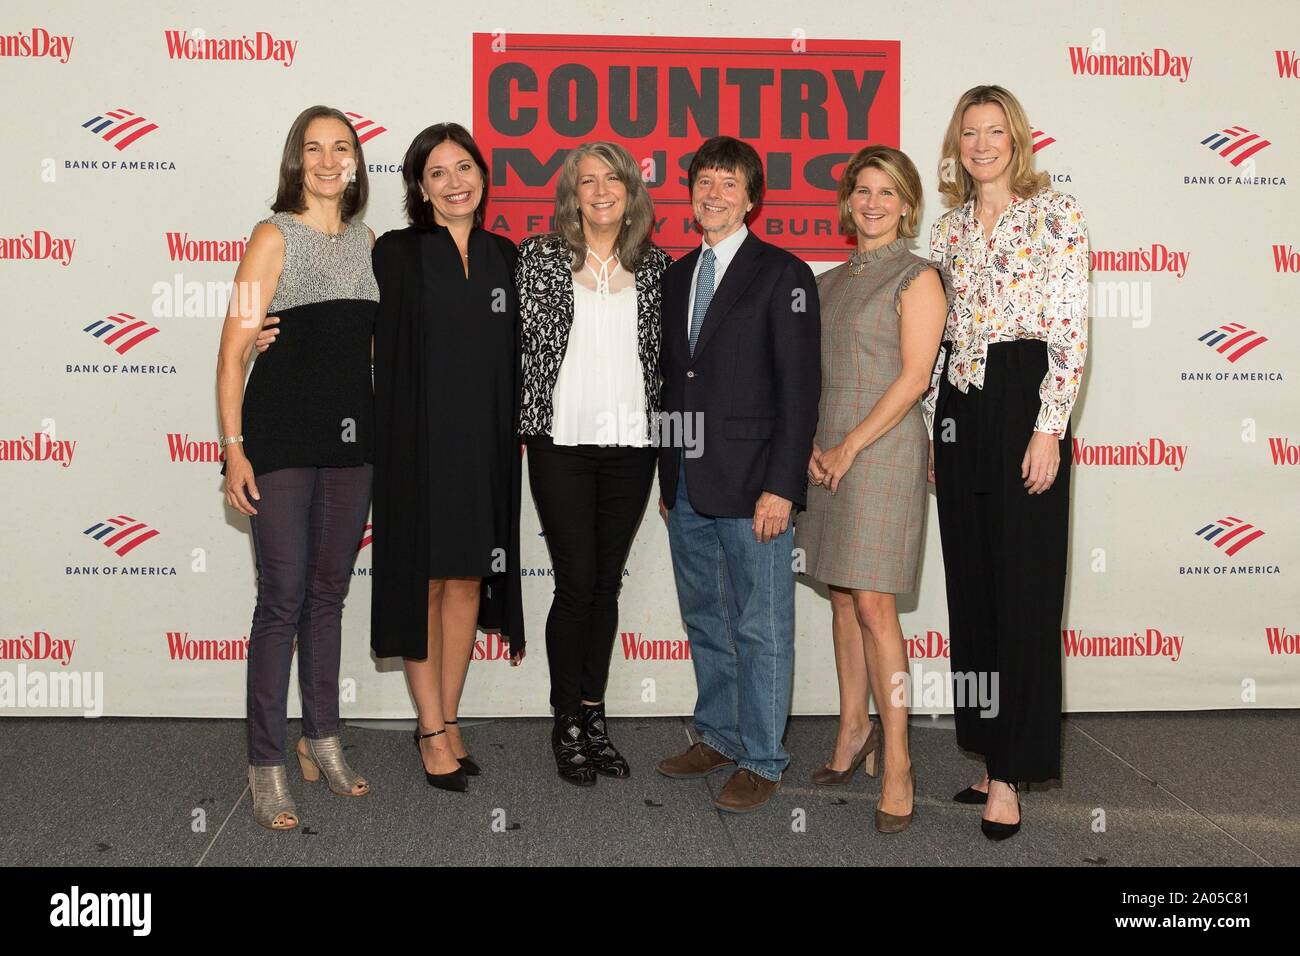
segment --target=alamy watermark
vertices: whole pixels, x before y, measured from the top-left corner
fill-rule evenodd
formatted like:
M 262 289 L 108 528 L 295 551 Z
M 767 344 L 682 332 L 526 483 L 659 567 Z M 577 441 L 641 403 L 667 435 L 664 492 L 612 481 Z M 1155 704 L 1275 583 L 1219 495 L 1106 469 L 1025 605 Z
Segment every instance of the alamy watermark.
M 86 718 L 102 717 L 104 705 L 104 672 L 94 672 L 29 670 L 25 664 L 20 663 L 14 671 L 0 669 L 0 715 L 11 716 L 14 711 L 33 710 L 80 710 Z
M 595 444 L 611 446 L 631 443 L 630 439 L 648 435 L 654 447 L 682 448 L 686 458 L 701 458 L 704 453 L 704 414 L 700 412 L 661 412 L 649 417 L 648 424 L 646 414 L 634 407 L 620 404 L 615 411 L 604 411 L 596 416 Z
M 920 662 L 914 662 L 910 670 L 897 672 L 890 677 L 891 703 L 894 707 L 937 709 L 975 708 L 981 718 L 992 719 L 1000 713 L 999 692 L 999 671 L 970 672 L 939 670 L 926 670 Z

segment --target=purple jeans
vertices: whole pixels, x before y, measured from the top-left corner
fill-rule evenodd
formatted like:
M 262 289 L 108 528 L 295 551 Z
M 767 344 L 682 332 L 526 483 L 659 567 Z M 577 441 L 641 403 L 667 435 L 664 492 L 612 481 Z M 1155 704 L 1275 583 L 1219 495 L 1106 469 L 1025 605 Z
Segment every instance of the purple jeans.
M 312 740 L 337 735 L 340 726 L 338 680 L 340 663 L 342 609 L 370 504 L 372 465 L 353 467 L 280 469 L 256 477 L 261 500 L 251 502 L 258 513 L 250 519 L 258 576 L 257 602 L 250 634 L 247 668 L 247 727 L 249 764 L 264 766 L 284 764 L 288 687 L 296 633 L 304 735 Z

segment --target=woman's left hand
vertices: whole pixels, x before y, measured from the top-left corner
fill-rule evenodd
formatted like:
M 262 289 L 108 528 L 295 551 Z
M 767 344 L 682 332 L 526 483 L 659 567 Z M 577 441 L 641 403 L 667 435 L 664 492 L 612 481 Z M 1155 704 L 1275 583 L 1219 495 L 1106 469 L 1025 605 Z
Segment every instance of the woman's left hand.
M 843 442 L 823 452 L 821 458 L 821 464 L 824 474 L 821 484 L 829 489 L 832 494 L 836 493 L 840 481 L 853 465 L 856 455 Z
M 1029 494 L 1043 493 L 1053 485 L 1060 466 L 1059 438 L 1047 433 L 1035 431 L 1032 435 L 1022 461 L 1022 478 Z
M 511 667 L 519 666 L 526 654 L 526 647 L 511 655 L 510 660 Z

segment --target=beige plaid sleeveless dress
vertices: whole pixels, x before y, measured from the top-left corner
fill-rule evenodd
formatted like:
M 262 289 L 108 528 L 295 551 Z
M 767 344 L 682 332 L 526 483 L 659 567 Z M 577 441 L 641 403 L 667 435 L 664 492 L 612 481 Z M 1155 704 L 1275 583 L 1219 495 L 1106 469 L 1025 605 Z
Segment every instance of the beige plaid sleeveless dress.
M 926 472 L 928 436 L 918 401 L 900 423 L 860 453 L 833 495 L 825 487 L 809 485 L 807 507 L 796 519 L 796 547 L 804 550 L 807 575 L 832 586 L 901 594 L 915 590 L 921 555 L 921 539 L 927 507 Z M 932 264 L 908 251 L 905 238 L 861 255 L 817 277 L 821 314 L 822 387 L 816 443 L 823 451 L 836 445 L 863 420 L 901 371 L 899 300 L 905 287 Z

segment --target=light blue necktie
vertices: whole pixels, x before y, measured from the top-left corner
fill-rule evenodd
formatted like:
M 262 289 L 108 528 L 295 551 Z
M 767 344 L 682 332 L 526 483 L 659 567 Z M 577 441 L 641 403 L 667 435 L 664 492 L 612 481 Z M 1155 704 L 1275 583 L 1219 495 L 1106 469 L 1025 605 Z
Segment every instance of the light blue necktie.
M 701 328 L 715 290 L 714 265 L 715 255 L 712 249 L 706 247 L 703 252 L 697 281 L 689 335 L 690 353 L 693 357 Z

